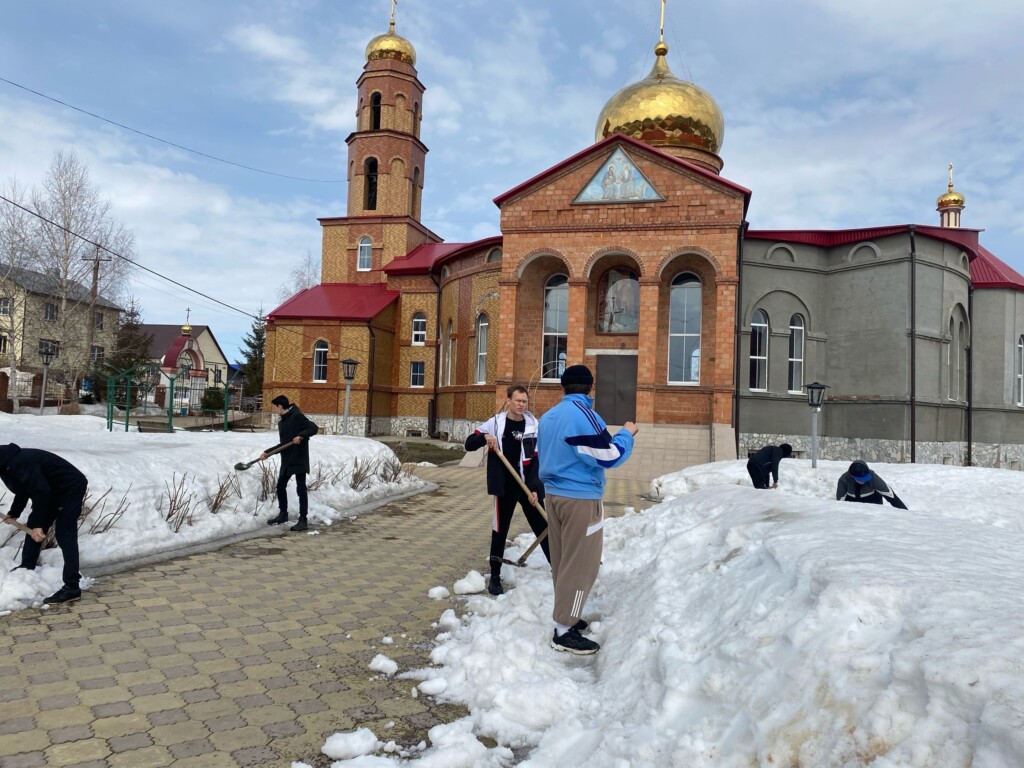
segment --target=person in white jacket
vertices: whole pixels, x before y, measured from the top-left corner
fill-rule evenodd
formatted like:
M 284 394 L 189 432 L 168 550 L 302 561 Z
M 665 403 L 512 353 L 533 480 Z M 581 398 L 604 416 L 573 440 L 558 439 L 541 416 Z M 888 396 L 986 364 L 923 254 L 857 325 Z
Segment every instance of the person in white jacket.
M 504 590 L 500 576 L 507 538 L 516 504 L 520 505 L 532 530 L 539 538 L 547 529 L 547 523 L 533 504 L 543 498 L 543 487 L 538 477 L 536 454 L 538 420 L 527 409 L 529 401 L 528 391 L 521 384 L 508 387 L 506 409 L 478 426 L 465 442 L 466 451 L 476 450 L 486 445 L 488 449 L 487 466 L 487 492 L 495 498 L 489 559 L 491 574 L 487 589 L 491 595 L 501 595 Z M 499 448 L 530 490 L 529 494 L 525 493 L 495 453 Z M 549 545 L 546 538 L 540 542 L 545 556 L 550 561 Z

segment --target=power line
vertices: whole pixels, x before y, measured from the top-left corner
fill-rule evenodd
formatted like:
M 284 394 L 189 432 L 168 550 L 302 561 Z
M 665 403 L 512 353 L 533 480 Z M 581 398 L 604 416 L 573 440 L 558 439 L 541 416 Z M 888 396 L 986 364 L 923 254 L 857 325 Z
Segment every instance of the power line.
M 0 81 L 63 106 L 133 133 L 184 151 L 218 162 L 254 172 L 291 180 L 315 183 L 344 183 L 348 180 L 334 179 L 314 179 L 283 174 L 265 170 L 232 161 L 181 145 L 120 123 L 25 86 L 0 76 Z
M 130 258 L 114 251 L 101 244 L 54 221 L 0 194 L 1 200 L 55 227 L 72 236 L 92 245 L 98 249 L 162 280 L 243 316 L 265 324 L 266 320 L 263 316 L 248 312 L 182 283 L 145 266 Z M 286 326 L 275 327 L 275 330 L 291 333 L 304 339 L 306 334 L 291 329 Z M 339 343 L 337 348 L 355 351 L 366 351 L 360 348 Z

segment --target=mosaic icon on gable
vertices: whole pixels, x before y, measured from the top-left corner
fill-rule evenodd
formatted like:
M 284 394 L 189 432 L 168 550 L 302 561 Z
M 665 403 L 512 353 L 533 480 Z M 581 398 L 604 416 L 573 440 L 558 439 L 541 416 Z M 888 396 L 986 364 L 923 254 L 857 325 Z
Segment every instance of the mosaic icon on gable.
M 604 163 L 574 200 L 574 204 L 589 203 L 613 203 L 663 201 L 664 199 L 621 148 L 617 148 Z

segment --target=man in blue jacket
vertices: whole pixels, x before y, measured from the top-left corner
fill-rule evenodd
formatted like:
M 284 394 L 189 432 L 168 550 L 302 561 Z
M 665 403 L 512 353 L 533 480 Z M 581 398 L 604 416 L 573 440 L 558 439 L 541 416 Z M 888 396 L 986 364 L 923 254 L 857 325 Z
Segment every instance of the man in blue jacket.
M 561 378 L 565 398 L 541 417 L 538 441 L 540 477 L 546 491 L 551 563 L 555 597 L 553 615 L 555 626 L 551 646 L 557 650 L 582 655 L 597 653 L 601 645 L 581 635 L 589 624 L 580 617 L 598 573 L 602 554 L 604 521 L 602 499 L 605 483 L 605 470 L 623 464 L 631 453 L 637 427 L 630 421 L 613 437 L 608 433 L 606 423 L 592 408 L 590 393 L 594 380 L 589 369 L 581 364 L 565 368 Z

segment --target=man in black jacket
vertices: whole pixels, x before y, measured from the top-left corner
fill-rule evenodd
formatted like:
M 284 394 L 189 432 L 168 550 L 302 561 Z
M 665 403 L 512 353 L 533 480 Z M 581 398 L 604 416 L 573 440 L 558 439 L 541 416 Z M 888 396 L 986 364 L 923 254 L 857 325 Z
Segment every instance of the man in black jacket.
M 779 464 L 783 458 L 789 458 L 792 453 L 791 445 L 784 443 L 778 446 L 769 445 L 764 447 L 752 455 L 747 461 L 747 470 L 755 489 L 774 489 L 778 487 L 778 478 Z M 770 475 L 773 483 L 769 486 L 769 475 Z
M 855 461 L 850 466 L 849 470 L 839 478 L 836 495 L 837 500 L 844 500 L 850 502 L 868 503 L 881 505 L 884 500 L 889 502 L 894 508 L 908 509 L 888 484 L 868 467 L 867 463 L 863 461 Z
M 318 433 L 318 427 L 303 414 L 296 405 L 290 403 L 286 396 L 280 394 L 271 401 L 272 411 L 278 415 L 279 444 L 292 443 L 280 453 L 280 470 L 276 491 L 279 504 L 279 515 L 267 521 L 269 525 L 279 525 L 288 521 L 287 502 L 287 485 L 290 477 L 296 476 L 296 488 L 300 506 L 299 519 L 289 530 L 298 532 L 307 530 L 308 497 L 306 483 L 306 475 L 310 472 L 308 439 Z M 259 455 L 259 462 L 269 457 L 267 451 Z
M 534 534 L 539 537 L 547 530 L 547 523 L 532 503 L 543 497 L 543 486 L 539 479 L 536 452 L 538 420 L 527 409 L 529 397 L 526 389 L 519 384 L 508 387 L 506 409 L 480 425 L 465 441 L 466 451 L 473 451 L 487 445 L 487 492 L 494 497 L 494 510 L 489 561 L 492 574 L 487 588 L 491 595 L 500 595 L 504 592 L 500 575 L 507 537 L 516 505 L 520 505 Z M 499 448 L 530 490 L 529 496 L 525 493 L 495 453 Z M 546 537 L 540 544 L 550 563 L 549 545 Z
M 33 533 L 26 535 L 22 550 L 22 561 L 18 567 L 33 571 L 38 563 L 42 544 L 49 529 L 55 524 L 55 537 L 64 559 L 62 588 L 43 601 L 49 604 L 64 603 L 81 598 L 77 523 L 81 514 L 87 489 L 87 478 L 68 461 L 48 451 L 37 449 L 23 449 L 12 443 L 0 448 L 0 478 L 15 497 L 7 517 L 17 520 L 30 500 L 33 506 L 26 523 Z

